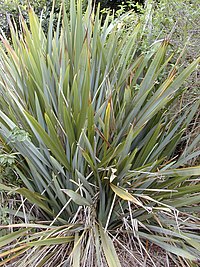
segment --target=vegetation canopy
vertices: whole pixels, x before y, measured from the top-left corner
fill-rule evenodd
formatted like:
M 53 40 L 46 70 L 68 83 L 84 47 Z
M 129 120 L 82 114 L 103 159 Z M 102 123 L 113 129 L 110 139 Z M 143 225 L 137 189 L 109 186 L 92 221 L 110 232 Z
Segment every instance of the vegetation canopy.
M 123 19 L 132 14 L 126 14 L 115 20 L 108 16 L 103 23 L 99 14 L 99 7 L 95 14 L 90 3 L 83 15 L 81 1 L 70 0 L 70 19 L 63 4 L 60 10 L 56 29 L 54 30 L 54 10 L 50 16 L 47 36 L 43 31 L 40 21 L 31 8 L 29 12 L 30 29 L 21 15 L 20 20 L 21 32 L 10 22 L 12 45 L 2 32 L 1 38 L 0 59 L 0 134 L 6 153 L 15 156 L 14 172 L 21 181 L 22 187 L 1 184 L 0 189 L 20 197 L 21 203 L 17 211 L 9 210 L 11 214 L 15 213 L 20 218 L 16 224 L 3 226 L 13 230 L 8 234 L 0 238 L 0 265 L 15 266 L 63 266 L 122 266 L 123 262 L 118 252 L 121 247 L 132 260 L 142 267 L 145 260 L 130 251 L 139 251 L 152 266 L 157 266 L 149 253 L 152 244 L 166 250 L 172 261 L 176 263 L 179 257 L 187 264 L 198 261 L 200 253 L 200 238 L 196 233 L 199 227 L 195 215 L 200 209 L 196 204 L 200 202 L 200 186 L 194 178 L 200 174 L 200 166 L 183 168 L 187 161 L 200 154 L 200 151 L 192 152 L 199 139 L 199 135 L 182 154 L 176 156 L 175 152 L 184 130 L 192 120 L 200 104 L 198 100 L 189 107 L 180 111 L 178 116 L 170 115 L 170 106 L 182 92 L 182 84 L 195 69 L 200 60 L 196 59 L 185 70 L 179 70 L 178 61 L 169 72 L 169 67 L 172 56 L 167 51 L 169 40 L 160 41 L 152 45 L 146 53 L 139 53 L 141 30 L 139 23 L 134 29 L 124 31 Z

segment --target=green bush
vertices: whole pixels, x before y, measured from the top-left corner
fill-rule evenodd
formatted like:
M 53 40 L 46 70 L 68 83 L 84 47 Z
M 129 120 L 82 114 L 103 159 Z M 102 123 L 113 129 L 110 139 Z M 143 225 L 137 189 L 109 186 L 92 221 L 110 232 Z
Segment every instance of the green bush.
M 187 67 L 193 60 L 199 56 L 200 44 L 199 39 L 200 33 L 199 26 L 199 18 L 200 8 L 199 1 L 195 0 L 177 1 L 167 0 L 169 1 L 163 0 L 157 1 L 147 0 L 144 11 L 144 15 L 140 16 L 144 26 L 143 41 L 141 45 L 144 52 L 156 39 L 159 40 L 168 37 L 170 38 L 171 49 L 175 54 L 174 58 L 171 64 L 173 64 L 178 60 L 182 68 Z M 182 87 L 187 89 L 184 94 L 180 95 L 178 100 L 173 107 L 173 112 L 175 113 L 179 110 L 186 107 L 199 99 L 200 90 L 199 89 L 199 66 L 196 69 L 186 82 L 184 83 Z M 199 112 L 197 112 L 190 126 L 186 129 L 183 137 L 177 149 L 183 151 L 187 145 L 192 143 L 195 137 L 199 135 Z M 198 156 L 187 163 L 191 165 L 198 165 L 200 157 Z M 198 141 L 194 150 L 200 150 L 200 144 Z M 182 53 L 182 57 L 178 57 L 180 52 Z
M 30 0 L 32 1 L 24 0 L 6 0 L 0 2 L 0 22 L 1 28 L 5 34 L 9 37 L 10 35 L 9 19 L 14 20 L 17 25 L 18 30 L 19 28 L 19 21 L 20 11 L 25 19 L 28 23 L 28 10 L 30 6 L 32 7 L 37 15 L 42 18 L 44 31 L 48 26 L 48 21 L 52 7 L 53 3 L 53 0 Z M 59 13 L 60 5 L 62 2 L 62 0 L 56 0 L 55 3 L 55 14 Z
M 145 20 L 144 24 L 145 30 L 145 39 L 148 41 L 143 43 L 144 47 L 143 50 L 148 49 L 148 46 L 157 39 L 159 40 L 168 36 L 171 40 L 172 50 L 181 52 L 184 48 L 185 50 L 184 56 L 180 59 L 180 63 L 185 67 L 194 59 L 199 56 L 200 45 L 199 38 L 199 18 L 200 8 L 199 1 L 195 0 L 188 0 L 184 1 L 180 0 L 176 1 L 171 0 L 167 0 L 154 1 L 150 0 L 146 2 L 145 11 L 145 15 L 140 19 Z M 189 83 L 193 85 L 191 92 L 187 95 L 191 100 L 190 94 L 194 96 L 198 97 L 199 93 L 199 84 L 198 79 L 195 79 L 195 76 L 192 76 Z
M 185 128 L 189 125 L 199 107 L 199 101 L 188 107 L 175 116 L 170 116 L 168 110 L 182 91 L 178 89 L 195 69 L 200 59 L 193 61 L 187 68 L 180 70 L 177 64 L 172 67 L 165 79 L 168 64 L 173 56 L 167 54 L 168 40 L 154 44 L 148 52 L 139 54 L 140 34 L 141 29 L 139 24 L 133 29 L 124 31 L 122 20 L 110 20 L 109 15 L 102 24 L 98 11 L 94 15 L 90 5 L 83 16 L 80 0 L 75 8 L 75 1 L 71 0 L 70 11 L 70 20 L 62 8 L 58 18 L 57 29 L 53 30 L 53 12 L 50 17 L 47 37 L 32 8 L 29 12 L 30 30 L 21 16 L 21 33 L 11 26 L 12 46 L 6 37 L 2 37 L 2 46 L 0 53 L 0 135 L 12 152 L 19 153 L 14 169 L 25 187 L 0 185 L 1 190 L 21 195 L 21 215 L 25 223 L 9 226 L 17 230 L 0 239 L 2 266 L 12 260 L 12 266 L 91 266 L 120 266 L 122 261 L 116 251 L 123 248 L 130 256 L 132 260 L 142 265 L 141 261 L 130 252 L 135 243 L 135 248 L 146 254 L 152 266 L 156 266 L 147 251 L 146 240 L 168 251 L 175 262 L 179 258 L 172 255 L 180 256 L 187 264 L 197 261 L 200 251 L 199 237 L 196 233 L 197 228 L 193 222 L 195 212 L 199 212 L 199 186 L 194 177 L 199 175 L 200 167 L 182 168 L 188 161 L 200 152 L 191 153 L 197 138 L 179 158 L 174 153 Z M 131 14 L 127 14 L 123 19 L 131 18 Z

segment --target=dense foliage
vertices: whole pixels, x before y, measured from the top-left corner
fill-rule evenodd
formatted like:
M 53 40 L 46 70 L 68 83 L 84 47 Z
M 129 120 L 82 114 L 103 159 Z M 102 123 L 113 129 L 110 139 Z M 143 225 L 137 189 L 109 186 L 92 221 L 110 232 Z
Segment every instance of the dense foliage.
M 149 253 L 149 243 L 158 246 L 167 251 L 171 261 L 176 264 L 179 258 L 187 265 L 197 263 L 200 255 L 200 240 L 197 234 L 198 226 L 194 222 L 199 222 L 195 215 L 199 212 L 200 186 L 195 178 L 200 172 L 200 167 L 182 168 L 189 160 L 199 155 L 200 151 L 192 152 L 199 140 L 198 135 L 183 153 L 176 155 L 176 147 L 199 107 L 200 103 L 198 99 L 178 112 L 177 117 L 168 111 L 182 92 L 182 85 L 196 68 L 200 59 L 193 60 L 185 69 L 179 68 L 179 60 L 172 65 L 172 56 L 168 49 L 170 40 L 166 39 L 152 44 L 147 51 L 142 52 L 140 47 L 143 31 L 140 24 L 131 29 L 127 28 L 123 20 L 131 20 L 134 14 L 129 13 L 115 20 L 108 15 L 102 23 L 98 9 L 96 15 L 89 4 L 86 13 L 82 13 L 82 1 L 78 1 L 77 5 L 71 0 L 69 19 L 64 6 L 60 11 L 54 31 L 54 12 L 50 14 L 47 34 L 43 31 L 41 23 L 32 9 L 29 10 L 29 27 L 24 18 L 20 16 L 20 31 L 11 24 L 11 45 L 6 35 L 1 36 L 2 44 L 0 51 L 0 136 L 6 153 L 1 158 L 2 164 L 11 164 L 16 175 L 20 181 L 17 185 L 1 183 L 0 189 L 13 195 L 20 203 L 17 211 L 11 208 L 7 211 L 18 216 L 18 224 L 4 226 L 13 230 L 7 235 L 0 238 L 0 265 L 15 266 L 63 266 L 121 266 L 123 261 L 117 252 L 121 247 L 138 265 L 143 266 L 143 260 L 130 251 L 137 250 L 146 257 L 150 266 L 157 266 Z
M 25 0 L 5 0 L 0 2 L 0 22 L 1 28 L 7 36 L 10 36 L 9 19 L 14 19 L 16 24 L 19 26 L 19 17 L 20 11 L 23 15 L 24 19 L 28 22 L 29 19 L 27 14 L 30 6 L 34 9 L 34 11 L 38 16 L 42 18 L 43 24 L 43 28 L 44 30 L 48 28 L 48 21 L 52 7 L 54 1 L 55 6 L 54 11 L 55 18 L 58 14 L 62 0 L 55 0 L 57 1 L 49 0 L 29 0 L 31 1 Z M 92 2 L 96 4 L 96 8 L 100 4 L 102 10 L 105 9 L 107 13 L 109 9 L 117 11 L 119 9 L 125 11 L 129 10 L 137 5 L 136 4 L 135 1 L 118 1 L 101 0 Z M 87 4 L 87 0 L 82 1 L 83 8 L 85 11 Z M 64 1 L 66 5 L 66 9 L 69 10 L 69 1 Z

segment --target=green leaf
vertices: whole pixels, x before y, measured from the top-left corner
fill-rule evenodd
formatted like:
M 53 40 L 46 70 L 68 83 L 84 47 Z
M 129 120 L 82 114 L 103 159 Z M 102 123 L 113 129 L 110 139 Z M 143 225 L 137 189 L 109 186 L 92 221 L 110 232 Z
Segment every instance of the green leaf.
M 178 256 L 180 256 L 184 258 L 192 260 L 196 260 L 196 257 L 194 256 L 189 252 L 185 249 L 178 247 L 174 245 L 171 245 L 167 243 L 161 241 L 154 235 L 147 234 L 145 233 L 139 232 L 139 236 L 141 236 L 141 237 L 149 240 L 150 241 L 151 241 L 162 248 Z
M 27 229 L 22 229 L 6 235 L 2 237 L 0 237 L 0 247 L 2 247 L 8 244 L 9 244 L 17 239 L 17 238 L 22 237 L 23 237 L 28 230 L 30 228 L 25 228 Z
M 113 243 L 112 241 L 106 232 L 105 233 L 103 229 L 100 225 L 99 228 L 99 229 L 102 245 L 102 246 L 107 262 L 109 267 L 121 267 L 121 265 L 117 254 Z
M 31 115 L 26 112 L 25 113 L 26 115 L 31 124 L 40 136 L 41 137 L 43 141 L 55 156 L 69 171 L 70 169 L 70 165 L 68 161 L 67 160 L 66 155 L 64 150 L 61 146 L 60 141 L 58 141 L 58 144 L 54 142 L 45 131 L 41 126 Z M 50 123 L 49 126 L 50 124 L 52 128 L 52 126 Z M 57 136 L 56 139 L 58 139 Z M 55 132 L 54 133 L 55 135 Z
M 87 199 L 83 197 L 79 194 L 73 191 L 74 190 L 66 189 L 60 189 L 65 193 L 77 204 L 81 206 L 90 206 L 93 204 L 91 203 L 87 200 Z
M 48 206 L 45 202 L 47 199 L 43 196 L 40 194 L 35 192 L 31 192 L 31 191 L 25 188 L 18 188 L 20 189 L 16 189 L 16 193 L 17 192 L 27 198 L 32 204 L 36 204 L 39 207 L 45 211 L 49 214 L 53 215 L 54 213 L 50 210 Z
M 185 176 L 183 177 L 199 176 L 200 174 L 200 166 L 196 166 L 194 167 L 190 167 L 178 169 L 171 169 L 164 171 L 160 170 L 158 173 L 158 175 L 175 176 Z

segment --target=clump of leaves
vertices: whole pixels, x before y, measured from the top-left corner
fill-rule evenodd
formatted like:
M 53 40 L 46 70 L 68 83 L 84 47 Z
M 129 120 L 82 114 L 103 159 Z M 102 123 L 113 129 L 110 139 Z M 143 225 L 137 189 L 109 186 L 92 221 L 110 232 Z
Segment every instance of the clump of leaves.
M 200 175 L 200 167 L 182 168 L 185 163 L 199 152 L 191 153 L 194 143 L 189 146 L 187 152 L 178 156 L 173 154 L 184 130 L 193 118 L 199 106 L 199 101 L 176 116 L 170 116 L 169 109 L 180 93 L 179 88 L 196 67 L 200 60 L 197 59 L 181 72 L 176 64 L 170 71 L 167 78 L 161 78 L 172 56 L 167 56 L 168 39 L 152 46 L 147 53 L 138 54 L 137 46 L 140 35 L 140 27 L 139 23 L 132 31 L 124 31 L 115 20 L 110 21 L 109 14 L 102 26 L 98 8 L 96 15 L 89 4 L 86 13 L 82 14 L 81 1 L 70 1 L 70 20 L 66 14 L 65 8 L 61 7 L 56 30 L 53 30 L 53 10 L 50 17 L 47 37 L 43 32 L 41 24 L 32 9 L 29 12 L 30 30 L 21 16 L 22 33 L 19 35 L 16 28 L 11 25 L 12 47 L 5 36 L 0 37 L 4 46 L 0 52 L 0 108 L 0 136 L 11 150 L 20 154 L 21 159 L 15 169 L 25 187 L 18 188 L 1 184 L 1 189 L 23 196 L 22 207 L 28 202 L 33 204 L 30 211 L 37 205 L 38 210 L 33 219 L 28 219 L 27 212 L 24 212 L 24 224 L 7 225 L 15 231 L 0 239 L 2 265 L 12 261 L 12 266 L 72 266 L 122 266 L 114 246 L 123 248 L 139 265 L 144 266 L 129 250 L 134 247 L 140 249 L 140 253 L 148 256 L 152 266 L 156 265 L 149 255 L 146 240 L 183 259 L 188 264 L 199 259 L 199 238 L 196 233 L 197 227 L 191 214 L 200 210 L 196 205 L 200 199 L 199 191 L 200 187 L 193 177 Z M 124 244 L 120 238 L 126 234 L 128 242 Z M 180 214 L 186 214 L 191 220 L 185 220 Z M 23 132 L 23 138 L 18 138 Z

